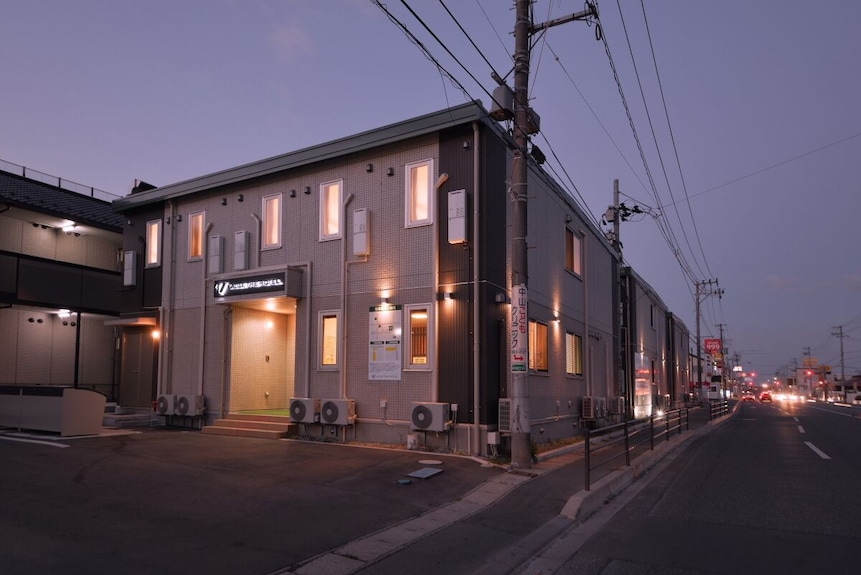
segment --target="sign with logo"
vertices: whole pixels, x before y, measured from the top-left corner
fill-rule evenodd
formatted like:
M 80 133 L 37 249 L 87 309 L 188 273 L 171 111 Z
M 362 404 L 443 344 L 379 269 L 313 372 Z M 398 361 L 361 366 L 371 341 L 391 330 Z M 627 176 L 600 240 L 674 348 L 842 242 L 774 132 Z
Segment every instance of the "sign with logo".
M 713 356 L 721 354 L 722 346 L 721 339 L 715 338 L 706 338 L 704 341 L 704 348 L 706 352 Z
M 401 377 L 402 315 L 402 306 L 385 304 L 369 308 L 369 357 L 368 376 L 370 380 L 386 380 L 399 381 Z
M 524 283 L 513 288 L 513 296 L 511 305 L 510 338 L 511 343 L 510 354 L 510 372 L 526 372 L 528 367 L 528 288 Z
M 277 292 L 283 292 L 285 288 L 285 273 L 283 272 L 269 274 L 215 281 L 213 288 L 213 295 L 217 298 L 253 294 Z

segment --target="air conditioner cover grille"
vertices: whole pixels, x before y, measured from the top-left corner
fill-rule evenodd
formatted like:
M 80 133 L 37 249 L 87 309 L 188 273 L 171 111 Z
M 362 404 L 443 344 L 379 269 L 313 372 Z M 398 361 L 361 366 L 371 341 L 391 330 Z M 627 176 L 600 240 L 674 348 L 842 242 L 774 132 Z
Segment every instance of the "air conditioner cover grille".
M 433 424 L 433 416 L 429 408 L 423 405 L 417 405 L 412 412 L 412 424 L 418 429 L 427 429 Z

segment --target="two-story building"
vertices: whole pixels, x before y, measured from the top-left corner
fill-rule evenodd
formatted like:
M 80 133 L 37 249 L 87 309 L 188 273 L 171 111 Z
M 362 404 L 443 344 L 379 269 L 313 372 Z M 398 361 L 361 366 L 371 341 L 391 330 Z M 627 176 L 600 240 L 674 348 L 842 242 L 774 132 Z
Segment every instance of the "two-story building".
M 123 344 L 155 366 L 151 381 L 164 414 L 196 415 L 208 426 L 232 414 L 259 412 L 288 415 L 310 435 L 334 435 L 390 443 L 420 442 L 481 453 L 507 429 L 506 399 L 510 391 L 511 228 L 512 202 L 510 183 L 513 144 L 505 125 L 495 122 L 479 103 L 470 103 L 356 135 L 177 183 L 135 193 L 113 203 L 126 221 L 124 245 Z M 601 413 L 584 413 L 584 398 L 625 397 L 621 374 L 618 254 L 571 196 L 530 159 L 528 179 L 529 337 L 528 390 L 533 439 L 543 441 L 574 435 Z M 140 326 L 157 328 L 163 336 L 156 346 Z M 122 384 L 141 373 L 122 366 Z

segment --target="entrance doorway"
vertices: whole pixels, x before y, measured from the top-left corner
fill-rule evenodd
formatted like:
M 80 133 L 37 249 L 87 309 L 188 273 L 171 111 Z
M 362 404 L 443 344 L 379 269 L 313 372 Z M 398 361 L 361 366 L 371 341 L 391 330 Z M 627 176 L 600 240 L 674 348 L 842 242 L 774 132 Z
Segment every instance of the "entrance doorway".
M 150 408 L 156 392 L 155 367 L 155 359 L 157 355 L 156 344 L 151 330 L 124 329 L 122 336 L 121 371 L 118 402 L 122 407 L 141 408 Z
M 295 381 L 296 313 L 283 313 L 253 308 L 234 304 L 232 321 L 229 402 L 229 412 L 253 412 L 289 415 L 289 400 L 294 395 Z

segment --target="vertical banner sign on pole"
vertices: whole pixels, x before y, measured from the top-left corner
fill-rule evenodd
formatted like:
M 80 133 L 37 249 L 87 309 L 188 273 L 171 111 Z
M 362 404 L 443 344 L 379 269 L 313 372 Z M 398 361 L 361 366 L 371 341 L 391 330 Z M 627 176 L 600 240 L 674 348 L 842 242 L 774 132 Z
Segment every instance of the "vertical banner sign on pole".
M 526 372 L 528 363 L 528 316 L 527 311 L 528 297 L 527 286 L 523 283 L 514 288 L 514 296 L 512 299 L 511 312 L 510 333 L 511 349 L 510 358 L 511 372 Z

